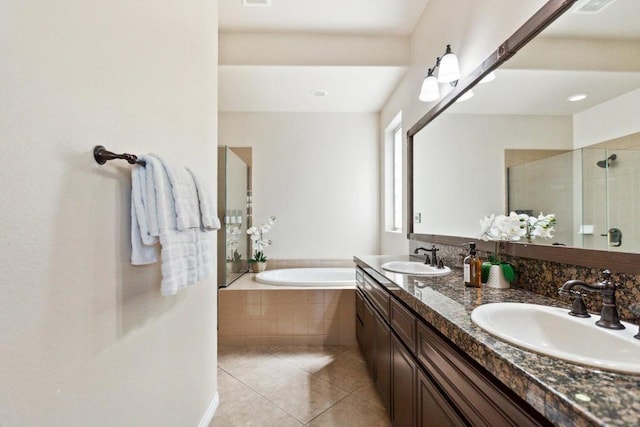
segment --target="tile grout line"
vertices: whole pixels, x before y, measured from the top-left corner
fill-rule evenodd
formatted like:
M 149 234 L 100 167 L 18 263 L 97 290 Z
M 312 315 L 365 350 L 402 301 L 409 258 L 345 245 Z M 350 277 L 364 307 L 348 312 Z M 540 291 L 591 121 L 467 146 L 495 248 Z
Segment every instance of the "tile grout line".
M 327 412 L 346 399 L 353 396 L 358 391 L 365 387 L 365 384 L 361 384 L 351 391 L 320 376 L 315 373 L 309 371 L 290 361 L 288 357 L 284 354 L 282 349 L 275 348 L 268 346 L 258 350 L 268 354 L 274 356 L 283 361 L 288 365 L 302 372 L 334 387 L 346 393 L 346 395 L 336 401 L 316 415 L 307 422 L 303 421 L 293 414 L 289 413 L 286 409 L 281 407 L 266 396 L 256 390 L 250 385 L 238 378 L 226 369 L 222 367 L 218 366 L 219 369 L 227 374 L 269 403 L 283 412 L 301 424 L 301 426 L 308 426 L 315 420 Z M 361 362 L 364 362 L 359 358 L 346 354 L 349 351 L 356 346 L 330 346 L 333 350 L 338 350 L 335 355 L 334 360 L 343 357 Z M 367 399 L 365 403 L 373 403 Z
M 246 383 L 229 372 L 222 368 L 217 367 L 222 370 L 242 384 L 258 395 L 265 400 L 291 417 L 297 421 L 303 426 L 308 425 L 302 420 L 301 420 L 294 415 L 290 413 L 285 409 L 281 407 L 264 395 Z
M 358 390 L 362 387 L 364 386 L 362 384 L 355 389 L 351 392 L 348 392 L 348 394 L 324 410 L 316 416 L 309 421 L 305 426 L 307 426 L 311 423 L 317 418 L 321 416 L 323 414 L 328 411 L 341 402 L 351 396 Z

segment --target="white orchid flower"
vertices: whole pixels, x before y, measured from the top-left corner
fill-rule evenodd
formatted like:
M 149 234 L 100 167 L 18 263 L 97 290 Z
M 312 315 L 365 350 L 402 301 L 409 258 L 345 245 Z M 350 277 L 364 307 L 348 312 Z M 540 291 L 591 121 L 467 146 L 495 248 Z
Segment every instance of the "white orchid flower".
M 258 261 L 262 261 L 267 260 L 263 252 L 265 248 L 272 244 L 272 241 L 263 239 L 263 235 L 269 232 L 275 222 L 276 218 L 275 216 L 271 216 L 263 224 L 258 227 L 250 227 L 247 231 L 248 234 L 250 234 L 253 245 L 254 253 L 254 260 Z
M 490 240 L 491 234 L 491 228 L 493 224 L 495 217 L 492 213 L 489 217 L 485 216 L 481 221 L 480 219 L 481 233 L 481 238 L 485 241 L 486 241 Z

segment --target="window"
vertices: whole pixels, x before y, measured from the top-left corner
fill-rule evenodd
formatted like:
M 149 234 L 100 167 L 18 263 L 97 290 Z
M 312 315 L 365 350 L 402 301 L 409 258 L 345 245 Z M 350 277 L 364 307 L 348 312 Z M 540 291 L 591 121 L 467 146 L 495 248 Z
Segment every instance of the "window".
M 403 216 L 403 135 L 401 121 L 401 113 L 399 113 L 391 122 L 387 127 L 385 133 L 385 230 L 392 232 L 402 232 Z
M 402 207 L 402 176 L 403 172 L 402 163 L 402 129 L 399 125 L 393 132 L 393 231 L 402 231 L 402 216 L 403 212 Z

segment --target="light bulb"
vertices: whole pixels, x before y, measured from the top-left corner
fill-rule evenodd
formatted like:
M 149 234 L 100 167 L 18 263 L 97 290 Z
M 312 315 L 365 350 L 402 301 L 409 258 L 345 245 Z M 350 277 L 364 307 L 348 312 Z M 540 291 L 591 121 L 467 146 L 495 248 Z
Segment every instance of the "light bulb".
M 439 99 L 440 95 L 438 83 L 436 77 L 432 75 L 432 71 L 430 68 L 428 74 L 423 81 L 419 97 L 419 100 L 423 102 L 431 102 Z
M 455 54 L 454 55 L 451 51 L 450 45 L 447 45 L 446 51 L 443 57 L 440 59 L 439 64 L 438 76 L 437 81 L 441 83 L 449 83 L 457 80 L 461 77 L 458 60 Z
M 487 83 L 492 81 L 496 78 L 496 74 L 492 71 L 479 81 L 480 85 L 481 84 Z
M 457 102 L 463 102 L 468 100 L 474 96 L 473 90 L 469 89 L 459 97 L 456 101 Z

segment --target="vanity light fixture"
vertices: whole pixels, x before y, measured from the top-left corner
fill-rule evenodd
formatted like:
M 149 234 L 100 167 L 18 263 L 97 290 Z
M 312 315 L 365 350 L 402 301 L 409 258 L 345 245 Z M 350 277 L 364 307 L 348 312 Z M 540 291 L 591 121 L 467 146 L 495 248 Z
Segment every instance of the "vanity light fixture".
M 429 102 L 437 100 L 440 96 L 439 87 L 437 79 L 433 74 L 433 69 L 430 68 L 427 75 L 423 81 L 419 97 L 419 100 L 425 102 Z
M 576 94 L 572 95 L 567 98 L 567 101 L 571 102 L 575 102 L 580 101 L 586 99 L 588 95 L 583 93 L 581 94 Z
M 455 87 L 460 77 L 459 63 L 457 57 L 452 51 L 450 45 L 446 45 L 445 53 L 441 57 L 437 57 L 435 65 L 428 69 L 428 74 L 424 79 L 421 88 L 419 99 L 424 102 L 429 102 L 437 100 L 440 96 L 438 83 L 447 83 Z M 433 74 L 437 71 L 437 75 Z
M 447 45 L 445 53 L 437 62 L 436 67 L 439 67 L 438 74 L 438 83 L 448 83 L 457 82 L 461 75 L 460 74 L 459 65 L 457 57 L 451 50 L 450 45 Z

